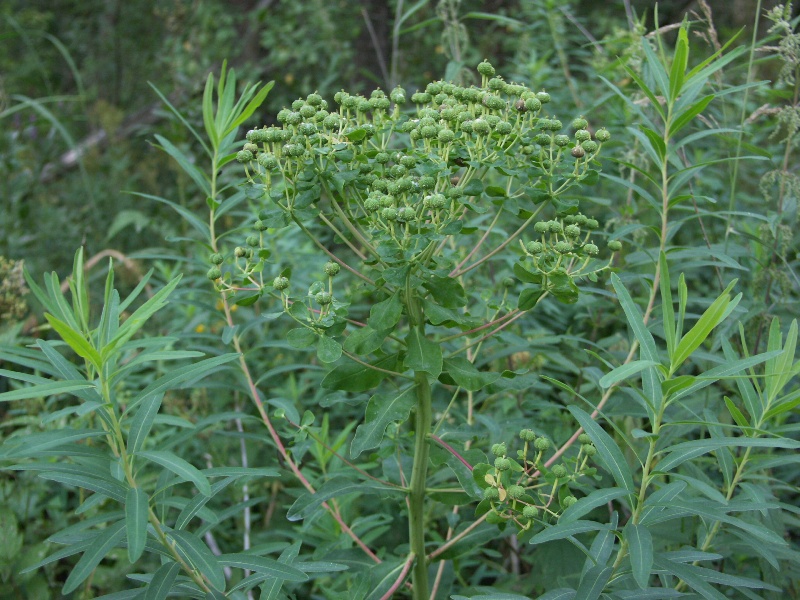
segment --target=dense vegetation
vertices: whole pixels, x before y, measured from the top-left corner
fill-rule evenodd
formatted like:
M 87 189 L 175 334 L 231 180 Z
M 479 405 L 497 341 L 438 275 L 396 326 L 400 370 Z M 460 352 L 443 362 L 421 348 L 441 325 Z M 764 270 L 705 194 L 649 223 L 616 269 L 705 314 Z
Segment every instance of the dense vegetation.
M 539 599 L 782 598 L 800 595 L 798 496 L 798 210 L 800 183 L 795 167 L 800 121 L 800 38 L 792 6 L 757 0 L 716 16 L 714 3 L 596 2 L 428 0 L 413 2 L 194 2 L 0 2 L 0 190 L 0 468 L 0 596 L 6 598 Z

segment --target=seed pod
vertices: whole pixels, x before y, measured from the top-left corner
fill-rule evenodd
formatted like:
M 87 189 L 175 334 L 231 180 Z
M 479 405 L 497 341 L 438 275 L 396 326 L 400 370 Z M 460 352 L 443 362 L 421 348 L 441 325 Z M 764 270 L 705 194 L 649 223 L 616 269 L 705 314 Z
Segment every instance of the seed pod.
M 585 156 L 585 151 L 579 146 L 574 146 L 571 151 L 571 155 L 576 158 L 581 158 Z
M 535 440 L 536 436 L 532 429 L 522 429 L 519 433 L 519 437 L 523 440 L 527 442 L 531 442 Z
M 608 242 L 608 248 L 613 251 L 617 251 L 621 250 L 622 246 L 621 242 L 617 240 L 612 240 Z
M 252 247 L 256 247 L 260 245 L 260 241 L 259 236 L 251 235 L 246 238 L 246 242 L 248 246 Z
M 528 519 L 533 519 L 537 517 L 538 513 L 538 509 L 533 506 L 525 506 L 523 509 L 523 516 Z
M 583 246 L 584 251 L 588 254 L 591 255 L 596 255 L 599 251 L 599 247 L 592 243 L 588 243 Z
M 508 458 L 499 457 L 494 460 L 494 467 L 499 471 L 505 471 L 511 469 L 511 462 Z
M 567 473 L 567 468 L 563 465 L 559 464 L 553 466 L 551 470 L 552 474 L 557 478 L 562 478 L 566 477 Z
M 537 450 L 542 451 L 546 451 L 551 447 L 551 443 L 549 439 L 542 437 L 538 437 L 534 442 L 534 446 Z
M 495 73 L 494 67 L 486 60 L 482 61 L 477 67 L 478 72 L 482 75 L 488 77 L 493 77 Z
M 571 124 L 572 128 L 577 130 L 584 129 L 588 126 L 587 120 L 582 117 L 580 117 L 573 120 Z
M 286 290 L 289 286 L 289 281 L 286 277 L 280 276 L 274 279 L 272 284 L 273 288 L 279 291 Z
M 501 456 L 505 456 L 507 452 L 507 448 L 505 443 L 497 443 L 492 445 L 491 450 L 492 454 L 497 457 Z
M 595 135 L 595 138 L 600 142 L 605 142 L 609 140 L 611 136 L 611 135 L 605 128 L 598 130 Z
M 221 278 L 221 270 L 217 267 L 213 267 L 207 271 L 207 278 L 213 281 Z
M 332 294 L 328 292 L 324 291 L 316 294 L 315 297 L 316 302 L 322 306 L 330 305 L 332 301 Z
M 243 163 L 249 162 L 253 160 L 253 153 L 249 150 L 242 150 L 237 153 L 236 158 L 238 162 Z
M 215 253 L 210 256 L 210 262 L 215 265 L 219 265 L 223 263 L 224 259 L 221 253 Z

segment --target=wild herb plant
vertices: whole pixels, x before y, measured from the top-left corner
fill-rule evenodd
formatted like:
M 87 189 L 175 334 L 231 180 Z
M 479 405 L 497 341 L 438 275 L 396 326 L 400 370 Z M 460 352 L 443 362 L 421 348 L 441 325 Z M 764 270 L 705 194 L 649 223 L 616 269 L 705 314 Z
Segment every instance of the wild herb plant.
M 487 61 L 479 65 L 480 87 L 436 81 L 408 98 L 403 88 L 362 97 L 340 91 L 331 105 L 314 93 L 278 113 L 279 126 L 252 129 L 240 143 L 238 128 L 259 106 L 271 87 L 245 86 L 238 100 L 233 72 L 208 77 L 202 104 L 204 136 L 161 94 L 168 107 L 198 141 L 206 167 L 162 136 L 157 141 L 188 175 L 209 206 L 208 222 L 169 198 L 141 195 L 172 207 L 195 230 L 219 304 L 173 280 L 133 311 L 148 278 L 123 302 L 108 275 L 99 321 L 90 309 L 82 253 L 76 255 L 69 306 L 54 275 L 29 285 L 64 344 L 39 339 L 34 348 L 0 348 L 0 358 L 27 372 L 2 371 L 20 387 L 0 396 L 1 402 L 52 397 L 42 408 L 52 429 L 7 440 L 2 458 L 79 491 L 78 523 L 50 538 L 65 547 L 39 564 L 83 553 L 66 580 L 66 592 L 89 589 L 104 557 L 141 586 L 105 596 L 232 598 L 313 598 L 593 599 L 674 598 L 688 591 L 703 598 L 774 597 L 796 580 L 798 555 L 789 534 L 796 527 L 785 491 L 794 489 L 796 437 L 797 324 L 770 323 L 767 353 L 751 353 L 748 333 L 731 325 L 750 307 L 731 280 L 712 293 L 696 291 L 694 278 L 669 276 L 707 258 L 710 249 L 691 245 L 694 176 L 719 161 L 695 160 L 694 147 L 725 132 L 698 124 L 710 104 L 743 88 L 708 91 L 707 82 L 744 51 L 724 49 L 692 66 L 685 24 L 670 57 L 659 37 L 642 39 L 642 64 L 625 71 L 645 101 L 612 84 L 644 159 L 622 163 L 632 177 L 598 176 L 598 151 L 611 135 L 577 116 L 565 129 L 546 93 L 501 80 Z M 643 236 L 632 236 L 633 224 L 608 235 L 584 194 L 602 182 L 642 203 Z M 184 301 L 176 312 L 185 320 L 216 314 L 221 324 L 200 322 L 189 340 L 220 356 L 203 359 L 171 338 L 139 336 L 170 295 Z M 183 419 L 164 413 L 163 393 L 203 377 L 225 408 Z M 566 318 L 577 347 L 594 347 L 589 359 L 530 356 L 545 325 L 552 332 Z M 596 305 L 618 316 L 615 330 L 597 344 L 581 332 Z M 209 458 L 186 447 L 191 440 L 209 446 Z M 601 298 L 609 279 L 618 304 Z M 266 479 L 270 495 L 249 496 Z M 226 425 L 218 437 L 205 437 L 205 429 Z M 161 363 L 173 360 L 193 361 L 174 370 Z M 616 253 L 624 236 L 632 238 L 624 255 Z M 247 394 L 255 410 L 236 409 Z M 197 460 L 223 461 L 198 470 Z M 78 365 L 60 353 L 69 347 Z M 514 557 L 532 570 L 523 575 Z

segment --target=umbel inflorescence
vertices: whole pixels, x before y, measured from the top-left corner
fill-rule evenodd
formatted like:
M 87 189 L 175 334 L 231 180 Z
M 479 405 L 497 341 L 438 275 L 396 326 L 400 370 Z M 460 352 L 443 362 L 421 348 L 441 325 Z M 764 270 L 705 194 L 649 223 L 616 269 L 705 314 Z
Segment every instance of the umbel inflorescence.
M 524 269 L 545 288 L 564 289 L 564 278 L 591 276 L 609 265 L 594 259 L 601 250 L 592 235 L 600 223 L 581 214 L 568 192 L 576 185 L 597 176 L 592 164 L 610 135 L 604 128 L 591 133 L 586 118 L 574 118 L 566 128 L 550 108 L 550 94 L 503 80 L 486 60 L 478 66 L 482 86 L 463 87 L 440 80 L 409 96 L 399 87 L 388 93 L 376 89 L 368 97 L 337 92 L 334 109 L 316 92 L 278 112 L 279 125 L 250 130 L 236 160 L 245 165 L 251 199 L 262 202 L 252 233 L 233 252 L 233 262 L 215 253 L 208 276 L 223 290 L 266 288 L 261 272 L 268 253 L 264 248 L 267 231 L 294 222 L 305 230 L 315 219 L 327 225 L 366 267 L 384 272 L 410 265 L 423 265 L 427 269 L 452 269 L 456 264 L 442 252 L 444 238 L 466 232 L 469 220 L 484 214 L 512 213 L 526 222 L 519 232 Z M 552 219 L 536 222 L 536 218 L 546 206 L 556 209 Z M 619 249 L 619 244 L 611 241 L 610 250 Z M 225 273 L 225 262 L 231 262 L 232 269 Z M 274 286 L 282 294 L 286 287 Z

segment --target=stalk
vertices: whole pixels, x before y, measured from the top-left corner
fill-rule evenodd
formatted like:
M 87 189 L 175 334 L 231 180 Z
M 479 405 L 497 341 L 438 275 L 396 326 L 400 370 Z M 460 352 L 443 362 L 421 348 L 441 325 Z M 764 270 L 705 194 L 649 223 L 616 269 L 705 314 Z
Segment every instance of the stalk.
M 432 423 L 432 410 L 431 389 L 427 373 L 416 370 L 414 374 L 416 399 L 416 407 L 414 419 L 414 427 L 415 439 L 412 472 L 409 488 L 408 504 L 409 512 L 409 533 L 410 551 L 417 557 L 412 570 L 413 600 L 428 600 L 428 578 L 425 545 L 424 511 L 429 453 L 428 439 Z M 410 326 L 415 327 L 424 335 L 425 324 L 421 306 L 415 292 L 407 279 L 406 298 Z

